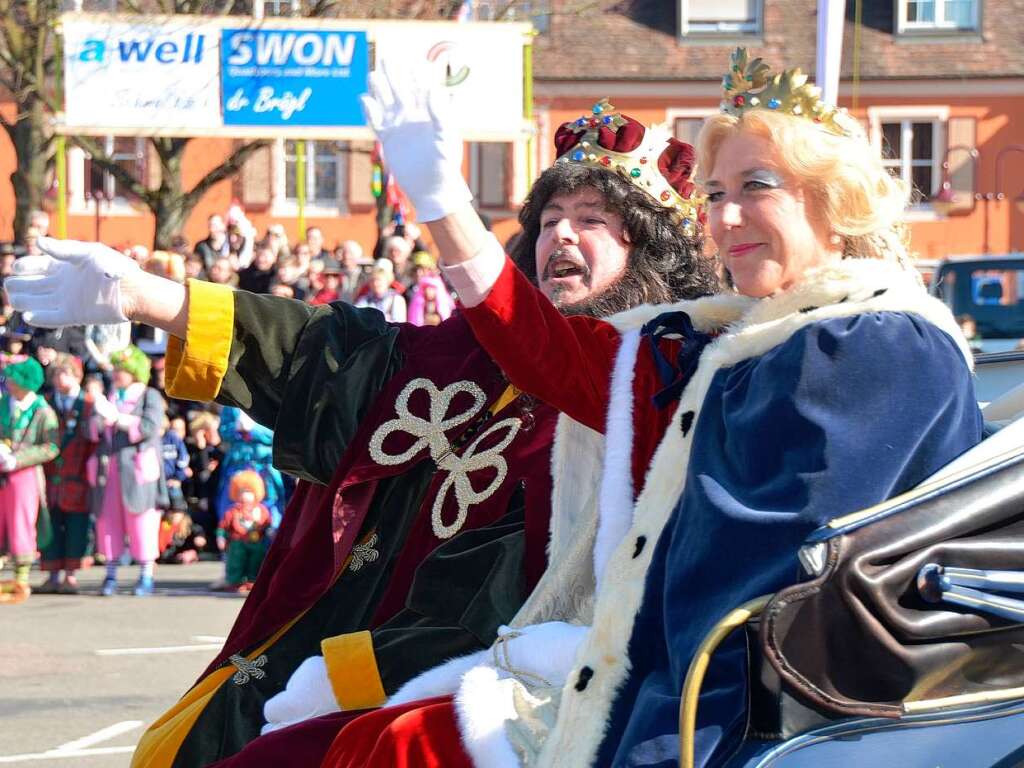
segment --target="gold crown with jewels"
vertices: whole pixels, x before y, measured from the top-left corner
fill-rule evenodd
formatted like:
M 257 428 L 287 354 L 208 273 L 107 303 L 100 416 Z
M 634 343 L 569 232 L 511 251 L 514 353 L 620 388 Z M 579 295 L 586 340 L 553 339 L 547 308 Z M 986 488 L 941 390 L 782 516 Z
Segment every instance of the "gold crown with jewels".
M 678 142 L 661 126 L 648 127 L 621 113 L 605 97 L 591 108 L 591 113 L 561 126 L 555 139 L 570 133 L 576 136 L 576 143 L 558 157 L 559 162 L 579 163 L 614 171 L 624 180 L 641 189 L 662 206 L 674 212 L 685 234 L 692 237 L 702 216 L 701 209 L 704 199 L 696 193 L 692 175 L 696 166 L 692 146 Z M 659 159 L 674 143 L 678 145 L 677 152 L 685 152 L 690 159 L 691 168 L 685 179 L 683 195 L 666 177 L 659 166 Z M 638 145 L 627 151 L 611 150 L 599 143 L 602 128 L 616 134 L 631 124 L 642 127 L 643 135 Z
M 863 131 L 859 123 L 845 110 L 821 101 L 819 88 L 807 82 L 808 78 L 798 67 L 772 75 L 770 67 L 760 58 L 749 59 L 746 48 L 739 47 L 732 53 L 730 72 L 723 77 L 722 86 L 726 96 L 721 102 L 721 111 L 738 117 L 752 109 L 766 109 L 808 119 L 837 135 L 851 137 L 862 135 Z

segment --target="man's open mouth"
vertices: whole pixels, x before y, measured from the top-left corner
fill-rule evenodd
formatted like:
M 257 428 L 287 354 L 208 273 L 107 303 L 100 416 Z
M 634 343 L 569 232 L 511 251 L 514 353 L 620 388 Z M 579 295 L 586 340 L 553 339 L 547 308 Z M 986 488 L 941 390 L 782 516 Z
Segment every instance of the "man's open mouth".
M 589 275 L 590 271 L 585 261 L 579 255 L 563 252 L 555 254 L 546 265 L 544 275 L 544 280 L 555 279 L 563 279 L 576 276 L 586 279 Z

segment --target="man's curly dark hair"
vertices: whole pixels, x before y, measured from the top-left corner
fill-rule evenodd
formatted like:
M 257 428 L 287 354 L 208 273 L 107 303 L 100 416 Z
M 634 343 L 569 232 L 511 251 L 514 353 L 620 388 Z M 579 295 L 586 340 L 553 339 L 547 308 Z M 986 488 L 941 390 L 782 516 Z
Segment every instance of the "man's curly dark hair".
M 511 258 L 532 282 L 537 283 L 535 245 L 541 230 L 541 212 L 553 196 L 571 194 L 583 188 L 592 188 L 601 194 L 607 209 L 622 217 L 625 230 L 632 245 L 629 260 L 621 278 L 599 295 L 560 308 L 564 314 L 583 314 L 602 317 L 642 304 L 659 304 L 708 295 L 719 291 L 719 279 L 712 260 L 702 255 L 703 235 L 699 226 L 695 224 L 695 235 L 687 236 L 676 222 L 672 213 L 640 189 L 611 171 L 576 163 L 558 162 L 544 172 L 535 183 L 519 214 L 521 228 L 509 250 Z

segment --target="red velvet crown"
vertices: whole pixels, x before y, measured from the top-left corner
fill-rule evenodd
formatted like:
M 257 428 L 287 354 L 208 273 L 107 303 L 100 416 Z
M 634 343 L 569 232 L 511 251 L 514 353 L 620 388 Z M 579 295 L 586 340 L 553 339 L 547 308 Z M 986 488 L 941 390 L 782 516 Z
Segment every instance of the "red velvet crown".
M 577 162 L 614 170 L 624 179 L 643 190 L 661 205 L 677 213 L 686 234 L 692 234 L 695 223 L 700 220 L 702 199 L 695 195 L 693 179 L 696 163 L 696 153 L 692 146 L 665 133 L 646 128 L 643 124 L 617 111 L 605 98 L 592 107 L 592 114 L 564 124 L 556 131 L 555 144 L 561 162 Z

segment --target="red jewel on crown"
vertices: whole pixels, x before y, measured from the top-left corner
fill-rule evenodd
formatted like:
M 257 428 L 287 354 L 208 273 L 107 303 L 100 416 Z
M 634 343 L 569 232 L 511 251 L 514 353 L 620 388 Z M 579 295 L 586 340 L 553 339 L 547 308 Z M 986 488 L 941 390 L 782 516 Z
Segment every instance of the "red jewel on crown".
M 745 97 L 742 95 L 736 95 L 733 100 L 734 106 L 739 107 L 744 106 L 745 102 Z

